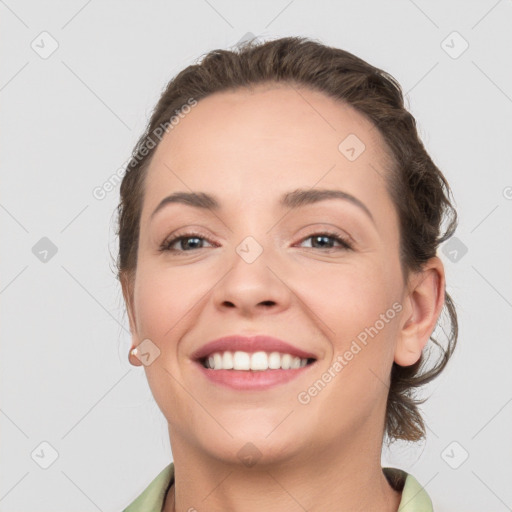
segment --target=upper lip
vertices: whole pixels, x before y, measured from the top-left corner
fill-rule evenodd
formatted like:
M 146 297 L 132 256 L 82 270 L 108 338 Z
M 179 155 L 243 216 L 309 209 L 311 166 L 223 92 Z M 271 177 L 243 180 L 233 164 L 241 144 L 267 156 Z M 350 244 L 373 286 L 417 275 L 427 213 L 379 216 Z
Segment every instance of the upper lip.
M 238 335 L 231 335 L 216 339 L 207 343 L 195 351 L 191 357 L 195 360 L 200 360 L 216 352 L 233 351 L 242 351 L 250 353 L 259 352 L 257 351 L 287 353 L 302 359 L 307 359 L 311 358 L 316 359 L 315 355 L 298 348 L 280 339 L 264 335 L 255 335 L 250 337 Z

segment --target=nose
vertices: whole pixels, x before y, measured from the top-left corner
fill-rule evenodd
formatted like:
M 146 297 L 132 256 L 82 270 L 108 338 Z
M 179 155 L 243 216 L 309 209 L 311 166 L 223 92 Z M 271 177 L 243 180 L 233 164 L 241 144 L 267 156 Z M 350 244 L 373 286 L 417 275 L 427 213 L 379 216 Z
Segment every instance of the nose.
M 287 277 L 284 272 L 279 269 L 279 265 L 267 258 L 267 251 L 263 250 L 253 262 L 242 252 L 236 253 L 231 267 L 214 288 L 212 296 L 216 308 L 225 312 L 230 309 L 245 317 L 250 317 L 263 314 L 275 314 L 289 308 L 293 295 L 292 291 L 287 284 Z

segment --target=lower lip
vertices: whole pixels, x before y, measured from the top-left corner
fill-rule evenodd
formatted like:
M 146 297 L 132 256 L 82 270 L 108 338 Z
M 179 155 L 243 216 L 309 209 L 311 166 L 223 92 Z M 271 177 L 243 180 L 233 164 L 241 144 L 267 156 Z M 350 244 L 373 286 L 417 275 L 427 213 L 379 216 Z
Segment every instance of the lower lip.
M 278 385 L 286 383 L 302 375 L 315 365 L 315 362 L 299 368 L 286 370 L 280 369 L 274 369 L 262 371 L 240 370 L 215 370 L 204 367 L 200 362 L 195 362 L 204 375 L 211 381 L 217 384 L 238 390 L 263 390 L 271 388 Z

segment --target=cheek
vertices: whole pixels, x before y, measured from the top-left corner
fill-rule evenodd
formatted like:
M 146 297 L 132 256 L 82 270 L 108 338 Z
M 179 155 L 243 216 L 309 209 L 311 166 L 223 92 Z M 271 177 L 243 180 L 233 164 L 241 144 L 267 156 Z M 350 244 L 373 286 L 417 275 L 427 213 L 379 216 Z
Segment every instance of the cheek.
M 390 368 L 392 364 L 398 314 L 402 306 L 395 300 L 396 292 L 395 288 L 389 286 L 389 275 L 368 258 L 368 265 L 364 264 L 341 268 L 335 272 L 331 269 L 326 269 L 325 274 L 317 273 L 309 288 L 316 291 L 310 294 L 315 312 L 327 327 L 325 331 L 331 342 L 332 355 L 325 363 L 325 370 L 336 376 L 335 380 L 338 384 L 331 389 L 337 398 L 332 400 L 351 404 L 357 408 L 372 407 L 387 391 L 386 384 Z M 319 283 L 326 283 L 323 288 Z
M 336 339 L 338 345 L 342 348 L 346 341 L 355 337 L 366 328 L 371 326 L 392 306 L 394 293 L 390 287 L 385 273 L 381 272 L 375 262 L 368 259 L 368 264 L 352 265 L 335 269 L 331 267 L 316 272 L 310 279 L 309 284 L 305 283 L 304 295 L 317 313 L 320 319 L 324 321 L 331 333 L 330 337 Z
M 190 272 L 178 268 L 168 269 L 150 265 L 142 266 L 137 269 L 137 278 L 135 290 L 135 304 L 139 336 L 143 336 L 154 340 L 157 345 L 162 345 L 163 341 L 173 337 L 174 333 L 179 333 L 179 323 L 185 316 L 191 307 L 202 295 L 195 285 L 191 283 Z
M 148 383 L 158 406 L 166 418 L 188 418 L 194 414 L 194 405 L 189 396 L 179 382 L 183 380 L 178 352 L 182 348 L 179 342 L 190 327 L 190 320 L 194 314 L 193 306 L 199 302 L 206 292 L 197 287 L 197 279 L 191 279 L 191 272 L 182 268 L 165 269 L 160 266 L 147 264 L 138 266 L 135 288 L 135 305 L 139 340 L 150 339 L 158 348 L 161 354 L 149 365 L 144 367 Z
M 328 437 L 351 436 L 355 429 L 363 428 L 369 417 L 381 422 L 385 410 L 390 368 L 392 364 L 397 313 L 393 298 L 393 290 L 387 287 L 385 275 L 373 261 L 372 264 L 346 266 L 336 271 L 329 269 L 316 273 L 315 277 L 308 278 L 309 284 L 305 294 L 311 300 L 308 304 L 321 320 L 317 325 L 327 325 L 323 330 L 330 343 L 331 354 L 327 354 L 321 369 L 310 383 L 310 388 L 300 390 L 312 399 L 305 411 L 312 416 L 326 419 L 322 426 L 322 435 Z

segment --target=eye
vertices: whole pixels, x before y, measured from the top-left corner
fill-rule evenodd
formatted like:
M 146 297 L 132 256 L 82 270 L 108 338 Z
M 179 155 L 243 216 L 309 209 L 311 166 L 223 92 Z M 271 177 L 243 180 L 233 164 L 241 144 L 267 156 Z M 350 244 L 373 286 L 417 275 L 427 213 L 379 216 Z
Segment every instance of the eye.
M 195 233 L 185 233 L 187 234 L 177 235 L 166 240 L 162 243 L 159 249 L 162 252 L 168 251 L 173 253 L 180 252 L 189 252 L 194 249 L 201 249 L 200 245 L 201 241 L 206 241 L 209 243 L 213 243 L 207 238 Z M 172 247 L 178 242 L 182 242 L 184 241 L 188 242 L 186 243 L 181 243 L 181 249 L 176 249 Z M 192 239 L 193 243 L 189 243 Z
M 195 233 L 187 233 L 174 236 L 164 241 L 158 249 L 162 252 L 169 252 L 173 253 L 182 252 L 190 252 L 196 249 L 202 249 L 201 240 L 215 245 L 214 242 L 205 237 Z M 354 249 L 348 239 L 335 232 L 322 232 L 315 233 L 303 239 L 301 243 L 311 238 L 312 242 L 311 248 L 330 249 L 336 249 L 328 240 L 330 239 L 336 243 L 336 242 L 342 246 L 337 249 L 348 250 Z M 179 242 L 181 243 L 181 248 L 177 249 L 173 247 Z
M 336 247 L 332 247 L 332 244 L 327 241 L 330 239 L 342 245 L 338 249 L 345 250 L 353 250 L 352 244 L 348 240 L 348 239 L 342 236 L 338 233 L 332 232 L 322 232 L 320 233 L 315 233 L 303 239 L 302 242 L 307 240 L 312 239 L 312 245 L 311 248 L 319 248 L 336 249 Z M 320 247 L 315 247 L 313 244 L 320 244 Z

